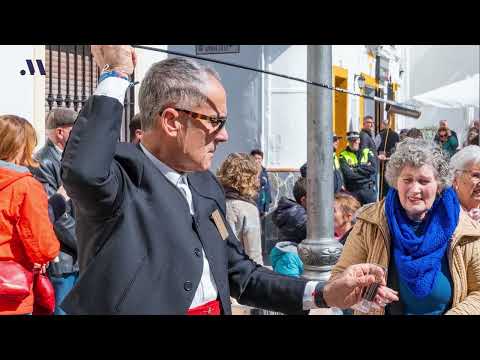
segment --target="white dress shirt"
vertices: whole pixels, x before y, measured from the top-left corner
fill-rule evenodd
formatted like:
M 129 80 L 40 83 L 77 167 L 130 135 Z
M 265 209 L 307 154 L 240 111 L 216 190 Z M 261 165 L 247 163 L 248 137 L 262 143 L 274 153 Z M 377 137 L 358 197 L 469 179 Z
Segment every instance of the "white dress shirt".
M 190 308 L 199 306 L 216 299 L 218 295 L 218 291 L 207 259 L 202 247 L 203 263 L 203 269 L 201 279 Z M 140 143 L 141 149 L 153 163 L 166 177 L 172 183 L 178 188 L 185 197 L 189 206 L 192 216 L 194 211 L 191 193 L 188 184 L 188 180 L 186 176 L 181 174 L 170 168 L 159 160 L 152 154 Z M 130 84 L 127 80 L 117 77 L 109 77 L 100 82 L 97 87 L 94 95 L 106 96 L 114 98 L 118 100 L 123 105 L 127 89 Z M 306 285 L 303 298 L 303 309 L 306 310 L 317 308 L 314 302 L 313 292 L 318 282 L 314 281 L 309 281 Z

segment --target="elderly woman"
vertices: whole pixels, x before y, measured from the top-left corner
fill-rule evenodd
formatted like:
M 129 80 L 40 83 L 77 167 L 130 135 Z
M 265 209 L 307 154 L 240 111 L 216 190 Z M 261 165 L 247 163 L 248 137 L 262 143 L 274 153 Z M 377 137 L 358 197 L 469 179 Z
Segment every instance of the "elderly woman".
M 461 205 L 464 210 L 468 212 L 473 219 L 479 221 L 480 219 L 480 146 L 474 145 L 469 145 L 454 155 L 450 161 L 450 166 L 454 173 L 453 186 L 458 196 Z
M 225 159 L 217 173 L 219 181 L 224 187 L 226 199 L 226 218 L 230 226 L 242 244 L 247 254 L 258 264 L 263 265 L 262 249 L 261 244 L 261 230 L 259 212 L 255 200 L 260 186 L 259 177 L 261 170 L 261 165 L 256 162 L 253 156 L 243 153 L 232 153 Z
M 461 207 L 455 192 L 451 187 L 452 175 L 444 154 L 437 145 L 426 140 L 406 139 L 397 145 L 397 149 L 386 168 L 386 178 L 391 187 L 385 199 L 380 202 L 366 206 L 358 212 L 357 221 L 348 238 L 340 258 L 332 272 L 331 283 L 350 265 L 367 262 L 376 263 L 388 269 L 387 286 L 399 292 L 400 301 L 392 304 L 381 310 L 371 310 L 370 314 L 480 314 L 480 228 Z

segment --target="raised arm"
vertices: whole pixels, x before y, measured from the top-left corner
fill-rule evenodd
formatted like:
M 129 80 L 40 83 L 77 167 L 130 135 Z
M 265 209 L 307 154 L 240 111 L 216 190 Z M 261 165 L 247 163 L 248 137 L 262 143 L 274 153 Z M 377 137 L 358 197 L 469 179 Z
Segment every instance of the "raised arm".
M 120 170 L 114 161 L 114 156 L 117 142 L 120 135 L 121 123 L 123 112 L 123 101 L 130 82 L 126 79 L 133 71 L 136 59 L 133 50 L 130 46 L 92 46 L 92 53 L 98 66 L 102 69 L 108 64 L 110 70 L 114 70 L 118 75 L 101 81 L 94 94 L 89 99 L 82 109 L 76 121 L 63 154 L 62 165 L 62 179 L 67 192 L 78 206 L 88 215 L 107 216 L 113 212 L 119 204 L 122 183 Z

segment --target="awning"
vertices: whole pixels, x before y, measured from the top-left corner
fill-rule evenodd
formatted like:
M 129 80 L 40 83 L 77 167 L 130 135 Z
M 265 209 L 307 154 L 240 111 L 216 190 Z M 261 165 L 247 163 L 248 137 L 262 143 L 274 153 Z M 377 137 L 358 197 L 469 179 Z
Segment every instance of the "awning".
M 480 107 L 479 87 L 480 88 L 479 74 L 477 73 L 471 77 L 430 91 L 420 95 L 414 96 L 413 99 L 420 104 L 441 108 L 449 108 Z

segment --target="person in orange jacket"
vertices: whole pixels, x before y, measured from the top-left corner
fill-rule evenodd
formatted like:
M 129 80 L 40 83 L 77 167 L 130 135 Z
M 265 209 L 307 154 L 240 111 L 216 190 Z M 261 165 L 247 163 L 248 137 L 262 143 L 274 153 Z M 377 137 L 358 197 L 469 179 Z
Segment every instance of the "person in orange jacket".
M 48 199 L 42 185 L 33 178 L 28 168 L 38 166 L 32 158 L 32 154 L 37 142 L 35 131 L 31 124 L 23 118 L 13 115 L 2 115 L 0 119 L 0 255 L 0 261 L 12 260 L 23 266 L 28 271 L 32 271 L 35 266 L 44 266 L 58 255 L 60 246 L 59 242 L 56 237 L 48 215 Z M 32 290 L 29 295 L 21 301 L 12 301 L 0 294 L 0 315 L 13 315 L 32 314 L 34 299 Z

